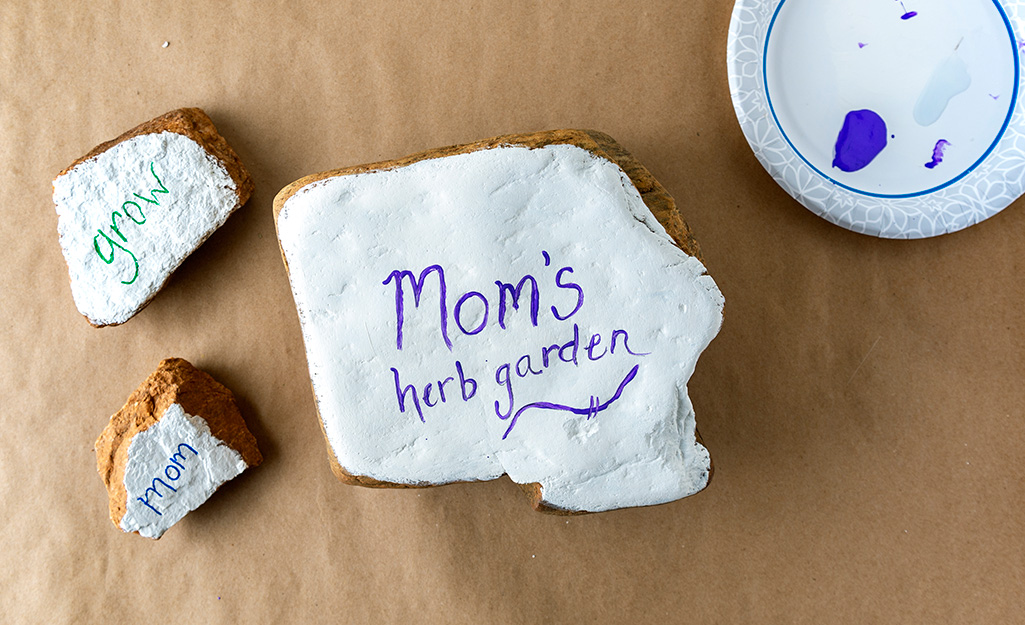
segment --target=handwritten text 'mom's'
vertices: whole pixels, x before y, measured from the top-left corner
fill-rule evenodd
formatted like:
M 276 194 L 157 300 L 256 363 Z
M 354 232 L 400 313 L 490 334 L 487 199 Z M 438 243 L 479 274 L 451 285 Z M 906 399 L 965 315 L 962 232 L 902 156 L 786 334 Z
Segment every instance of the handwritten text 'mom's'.
M 437 264 L 426 267 L 418 275 L 409 270 L 393 270 L 381 284 L 394 287 L 397 350 L 405 349 L 403 331 L 408 298 L 419 309 L 424 298 L 428 278 L 436 277 L 436 287 L 429 290 L 437 295 L 436 305 L 427 309 L 438 311 L 438 330 L 443 344 L 451 351 L 450 320 L 463 335 L 472 336 L 480 333 L 496 318 L 500 331 L 505 331 L 510 310 L 519 311 L 522 303 L 528 312 L 531 326 L 538 327 L 542 296 L 538 280 L 531 274 L 524 275 L 516 284 L 496 280 L 491 300 L 482 291 L 468 291 L 458 297 L 450 316 L 448 290 L 444 268 Z M 592 394 L 588 406 L 574 406 L 542 401 L 531 402 L 518 408 L 513 389 L 514 379 L 543 375 L 560 362 L 577 366 L 584 362 L 598 361 L 607 355 L 615 355 L 618 346 L 621 354 L 642 358 L 650 353 L 631 349 L 628 332 L 623 329 L 613 330 L 610 335 L 594 333 L 582 343 L 578 324 L 572 324 L 572 338 L 565 342 L 542 346 L 496 368 L 494 375 L 495 384 L 503 391 L 503 399 L 494 401 L 494 413 L 500 419 L 509 423 L 503 438 L 509 435 L 521 414 L 528 409 L 560 410 L 592 418 L 619 398 L 638 373 L 636 365 L 627 375 L 617 389 L 604 391 L 613 396 L 605 402 Z M 458 386 L 458 398 L 465 402 L 476 396 L 478 385 L 477 380 L 465 372 L 461 361 L 455 360 L 453 375 L 427 383 L 421 388 L 413 384 L 404 384 L 397 368 L 391 367 L 399 412 L 404 414 L 408 408 L 414 409 L 421 422 L 426 422 L 425 411 L 457 397 L 451 388 L 446 396 L 446 385 Z M 549 308 L 556 323 L 568 321 L 583 308 L 585 301 L 584 287 L 564 276 L 574 273 L 572 266 L 564 266 L 553 274 L 556 292 L 563 296 L 562 308 L 553 303 Z M 473 327 L 466 327 L 462 313 L 463 307 L 471 302 L 476 305 Z M 547 268 L 552 259 L 547 252 L 542 252 Z

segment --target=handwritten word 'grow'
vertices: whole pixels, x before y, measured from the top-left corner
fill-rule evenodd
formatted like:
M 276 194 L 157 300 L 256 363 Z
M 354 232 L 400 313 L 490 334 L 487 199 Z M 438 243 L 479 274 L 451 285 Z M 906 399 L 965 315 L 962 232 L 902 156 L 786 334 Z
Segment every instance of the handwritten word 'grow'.
M 102 229 L 97 229 L 97 233 L 93 239 L 95 252 L 106 265 L 112 264 L 118 251 L 126 253 L 132 260 L 134 267 L 133 276 L 127 280 L 121 280 L 121 284 L 133 284 L 139 275 L 139 262 L 135 254 L 127 247 L 128 237 L 122 232 L 121 227 L 124 222 L 119 223 L 119 219 L 124 220 L 126 216 L 131 222 L 137 225 L 142 225 L 146 223 L 146 217 L 140 204 L 135 201 L 129 200 L 122 203 L 120 210 L 116 210 L 111 213 L 109 229 L 113 234 L 114 238 Z M 151 189 L 149 198 L 134 192 L 133 196 L 147 203 L 160 206 L 156 194 L 161 193 L 165 194 L 169 192 L 155 172 L 154 163 L 152 161 L 149 169 L 159 188 Z M 100 248 L 100 239 L 106 242 L 107 254 L 103 253 Z M 133 214 L 133 210 L 138 213 L 138 218 Z M 130 211 L 129 206 L 135 207 Z

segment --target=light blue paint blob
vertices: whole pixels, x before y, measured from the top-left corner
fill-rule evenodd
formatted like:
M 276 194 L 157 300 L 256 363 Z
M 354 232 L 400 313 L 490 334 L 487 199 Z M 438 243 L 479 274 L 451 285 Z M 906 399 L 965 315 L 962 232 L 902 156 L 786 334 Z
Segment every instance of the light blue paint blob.
M 959 56 L 955 53 L 938 65 L 919 97 L 914 109 L 914 119 L 920 126 L 929 126 L 936 122 L 942 115 L 953 97 L 967 90 L 971 84 L 971 78 L 965 63 Z

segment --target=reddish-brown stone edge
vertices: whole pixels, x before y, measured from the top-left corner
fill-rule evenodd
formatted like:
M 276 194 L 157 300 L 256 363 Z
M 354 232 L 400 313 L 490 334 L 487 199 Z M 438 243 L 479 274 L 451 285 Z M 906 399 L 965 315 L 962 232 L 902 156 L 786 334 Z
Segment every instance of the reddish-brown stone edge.
M 700 249 L 690 229 L 682 217 L 673 198 L 645 167 L 609 135 L 595 130 L 562 129 L 535 133 L 505 135 L 467 144 L 437 148 L 397 159 L 337 169 L 306 176 L 286 186 L 274 198 L 273 211 L 276 230 L 280 213 L 286 201 L 304 187 L 319 181 L 334 177 L 395 169 L 429 159 L 440 158 L 503 146 L 519 146 L 539 148 L 549 145 L 564 144 L 574 145 L 615 163 L 624 171 L 640 194 L 645 204 L 677 245 L 684 252 L 701 260 Z M 351 474 L 340 465 L 327 438 L 317 404 L 318 419 L 325 436 L 332 471 L 339 480 L 346 484 L 382 488 L 417 488 L 435 486 L 435 484 L 399 484 Z M 588 511 L 570 511 L 548 506 L 542 502 L 540 483 L 518 484 L 527 495 L 533 508 L 537 511 L 562 515 L 586 514 Z M 707 485 L 711 480 L 714 470 L 710 457 Z M 288 263 L 281 248 L 282 259 L 288 272 Z M 699 433 L 695 430 L 697 442 L 703 444 Z
M 219 134 L 210 118 L 200 108 L 180 108 L 172 111 L 141 124 L 112 140 L 100 144 L 56 175 L 55 180 L 83 162 L 95 157 L 122 142 L 140 135 L 160 133 L 166 131 L 184 135 L 200 145 L 224 166 L 235 184 L 238 200 L 235 206 L 229 214 L 235 211 L 246 203 L 254 190 L 254 182 L 239 158 L 224 138 Z M 132 316 L 143 310 L 162 289 L 162 284 L 154 292 L 135 312 Z M 97 328 L 121 324 L 96 324 L 86 317 L 90 325 Z M 196 245 L 197 250 L 213 232 L 212 231 Z

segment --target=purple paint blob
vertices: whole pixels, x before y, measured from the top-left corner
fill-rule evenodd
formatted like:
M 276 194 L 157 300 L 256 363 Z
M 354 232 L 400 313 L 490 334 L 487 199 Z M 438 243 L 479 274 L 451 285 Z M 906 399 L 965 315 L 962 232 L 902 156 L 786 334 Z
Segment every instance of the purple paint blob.
M 868 45 L 859 41 L 858 44 L 859 49 L 862 49 Z
M 865 109 L 848 112 L 835 144 L 835 154 L 832 166 L 847 172 L 857 171 L 868 165 L 887 145 L 887 131 L 885 121 L 874 111 Z
M 935 145 L 932 155 L 932 160 L 924 165 L 927 168 L 932 169 L 942 162 L 945 148 L 951 143 L 941 138 Z
M 904 0 L 900 0 L 900 7 L 905 13 L 899 17 L 902 19 L 909 19 L 914 16 L 918 14 L 918 11 L 909 11 L 905 5 L 904 7 Z

